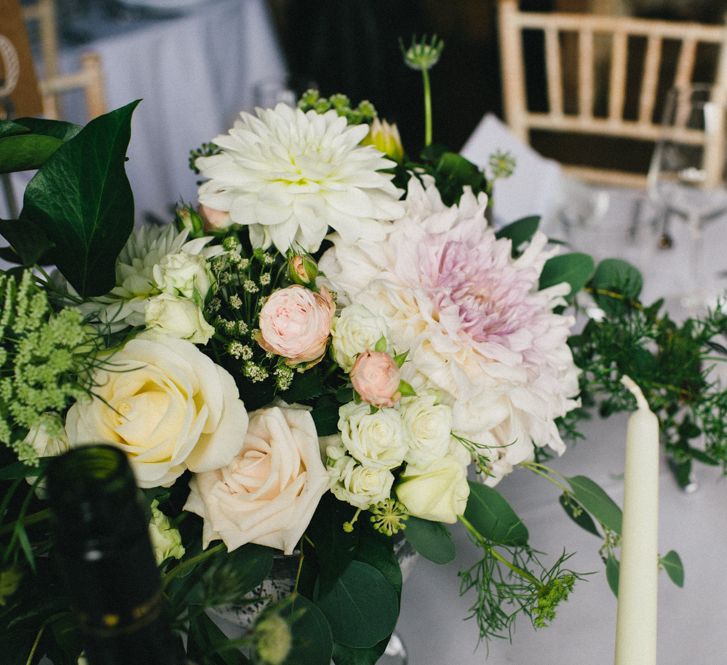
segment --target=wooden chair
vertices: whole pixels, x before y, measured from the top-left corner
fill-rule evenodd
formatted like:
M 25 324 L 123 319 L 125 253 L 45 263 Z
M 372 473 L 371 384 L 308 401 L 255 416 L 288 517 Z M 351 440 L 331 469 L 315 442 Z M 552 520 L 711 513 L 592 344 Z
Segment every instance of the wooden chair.
M 55 5 L 55 0 L 36 0 L 36 2 L 23 7 L 23 15 L 26 23 L 37 22 L 41 46 L 42 64 L 42 76 L 38 82 L 42 100 L 44 116 L 53 119 L 63 119 L 61 99 L 64 94 L 79 89 L 83 91 L 85 99 L 87 121 L 106 112 L 106 108 L 102 69 L 99 56 L 94 53 L 86 53 L 81 56 L 81 66 L 79 70 L 66 74 L 60 74 L 58 36 Z
M 589 14 L 521 12 L 517 0 L 499 0 L 499 32 L 505 120 L 516 135 L 526 142 L 531 140 L 530 130 L 539 130 L 624 138 L 641 141 L 654 141 L 659 137 L 660 106 L 659 91 L 671 86 L 686 85 L 692 82 L 698 49 L 703 44 L 715 44 L 718 54 L 713 84 L 727 86 L 727 26 L 711 25 Z M 523 50 L 523 34 L 534 31 L 543 35 L 547 112 L 530 112 L 527 101 L 525 61 Z M 583 179 L 604 184 L 643 186 L 646 180 L 645 175 L 613 169 L 567 165 L 566 170 Z M 635 40 L 646 41 L 635 117 L 625 117 L 630 58 L 629 45 Z M 665 42 L 678 44 L 678 57 L 672 73 L 662 57 Z M 607 99 L 605 114 L 596 114 L 594 107 L 599 90 L 598 83 L 604 88 Z M 569 86 L 563 73 L 564 65 L 574 60 L 577 66 L 574 85 Z M 606 63 L 608 75 L 596 77 L 596 67 Z

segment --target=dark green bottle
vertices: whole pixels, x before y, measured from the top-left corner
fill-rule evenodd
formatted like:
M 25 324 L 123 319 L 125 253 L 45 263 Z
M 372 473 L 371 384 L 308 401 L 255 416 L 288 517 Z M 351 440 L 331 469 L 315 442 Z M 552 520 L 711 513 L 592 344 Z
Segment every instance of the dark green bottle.
M 148 533 L 148 522 L 142 497 L 124 453 L 112 446 L 91 445 L 77 448 L 52 460 L 48 472 L 47 486 L 56 526 L 56 557 L 78 619 L 87 660 L 92 665 L 184 665 L 180 642 L 171 630 L 164 613 L 161 582 Z

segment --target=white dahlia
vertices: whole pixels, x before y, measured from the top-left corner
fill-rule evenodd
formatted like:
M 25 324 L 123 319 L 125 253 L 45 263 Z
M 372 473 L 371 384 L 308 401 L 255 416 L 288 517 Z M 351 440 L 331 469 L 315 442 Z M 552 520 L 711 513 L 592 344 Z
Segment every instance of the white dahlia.
M 199 201 L 208 208 L 229 213 L 231 223 L 249 226 L 251 239 L 255 246 L 267 247 L 273 244 L 283 253 L 295 243 L 311 253 L 318 249 L 330 225 L 349 243 L 363 237 L 380 240 L 384 237 L 384 222 L 399 217 L 404 210 L 398 199 L 401 193 L 392 183 L 392 175 L 380 172 L 396 165 L 375 148 L 359 144 L 369 131 L 366 124 L 350 126 L 332 110 L 322 114 L 311 111 L 305 112 L 280 104 L 273 109 L 256 109 L 257 116 L 243 112 L 229 133 L 213 140 L 223 151 L 215 156 L 197 158 L 196 165 L 209 180 L 199 188 Z
M 577 406 L 578 371 L 566 342 L 574 318 L 553 312 L 571 288 L 566 283 L 538 291 L 539 276 L 546 260 L 557 250 L 546 250 L 547 237 L 537 232 L 526 251 L 516 260 L 511 257 L 511 241 L 497 238 L 484 219 L 487 198 L 465 191 L 458 206 L 446 207 L 432 184 L 424 188 L 416 178 L 410 179 L 405 215 L 394 223 L 385 243 L 363 241 L 353 244 L 333 235 L 334 247 L 323 256 L 319 265 L 341 297 L 364 306 L 387 321 L 388 339 L 395 349 L 409 349 L 408 359 L 402 369 L 402 377 L 418 389 L 435 390 L 452 408 L 452 429 L 456 433 L 489 448 L 484 451 L 489 459 L 490 484 L 496 482 L 517 464 L 532 457 L 535 446 L 548 446 L 560 454 L 565 449 L 554 420 Z

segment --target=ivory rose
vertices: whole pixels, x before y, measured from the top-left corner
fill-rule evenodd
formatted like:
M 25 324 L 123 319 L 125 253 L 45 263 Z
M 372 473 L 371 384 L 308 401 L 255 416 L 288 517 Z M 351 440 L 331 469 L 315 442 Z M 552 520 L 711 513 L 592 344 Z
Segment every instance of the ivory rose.
M 122 349 L 106 359 L 106 364 L 95 373 L 95 398 L 75 403 L 66 416 L 66 429 L 71 445 L 89 442 L 105 442 L 119 447 L 127 453 L 141 487 L 169 486 L 186 470 L 205 472 L 227 465 L 242 447 L 248 417 L 232 376 L 212 361 L 189 341 L 146 333 L 129 341 Z
M 437 459 L 446 455 L 450 446 L 452 423 L 452 409 L 447 405 L 437 403 L 437 397 L 430 393 L 408 398 L 402 400 L 400 410 L 409 448 L 405 460 L 410 463 L 421 466 L 425 466 Z
M 370 468 L 391 470 L 401 464 L 407 451 L 405 436 L 400 414 L 395 409 L 384 409 L 371 413 L 370 404 L 350 402 L 340 407 L 338 426 L 344 447 L 355 459 L 365 466 Z
M 310 521 L 322 495 L 328 490 L 330 478 L 321 460 L 316 429 L 310 412 L 301 408 L 273 406 L 252 412 L 242 451 L 224 468 L 196 475 L 190 482 L 190 494 L 184 509 L 203 517 L 203 547 L 207 547 L 212 540 L 222 539 L 230 551 L 250 542 L 282 550 L 286 554 L 291 554 Z
M 346 372 L 350 372 L 354 364 L 357 355 L 368 349 L 373 349 L 380 338 L 386 336 L 386 322 L 382 317 L 375 315 L 366 308 L 358 304 L 353 304 L 344 308 L 338 317 L 333 321 L 331 335 L 333 356 L 335 360 Z
M 334 482 L 331 488 L 332 493 L 340 500 L 348 503 L 358 508 L 365 509 L 389 497 L 394 479 L 393 473 L 385 469 L 364 466 L 348 455 L 344 447 L 332 445 L 327 448 L 327 465 Z
M 299 285 L 293 285 L 274 292 L 266 301 L 260 312 L 258 342 L 265 350 L 286 358 L 286 364 L 293 365 L 304 363 L 315 364 L 324 355 L 335 310 L 335 304 L 328 290 L 322 288 L 319 294 Z
M 400 381 L 399 369 L 392 357 L 388 353 L 368 350 L 358 356 L 350 373 L 350 378 L 354 389 L 364 401 L 377 407 L 391 407 L 399 400 L 401 396 L 398 390 Z
M 145 307 L 145 325 L 148 330 L 155 330 L 161 333 L 189 341 L 196 344 L 206 344 L 214 333 L 214 329 L 205 319 L 199 306 L 191 300 L 163 293 L 148 300 Z
M 395 489 L 398 498 L 410 514 L 423 519 L 454 524 L 458 517 L 464 513 L 469 495 L 466 467 L 453 455 L 447 455 L 424 467 L 408 465 Z

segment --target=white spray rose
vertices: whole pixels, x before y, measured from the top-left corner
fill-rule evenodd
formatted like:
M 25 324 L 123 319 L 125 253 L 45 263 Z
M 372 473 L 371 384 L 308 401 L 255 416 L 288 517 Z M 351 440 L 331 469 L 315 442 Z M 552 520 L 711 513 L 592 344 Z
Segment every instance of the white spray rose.
M 185 553 L 185 549 L 182 543 L 181 535 L 179 531 L 171 525 L 169 518 L 158 508 L 158 502 L 156 499 L 151 502 L 151 519 L 149 525 L 149 533 L 156 561 L 158 565 L 168 558 L 181 559 Z
M 389 497 L 394 479 L 393 474 L 388 470 L 362 466 L 346 453 L 343 447 L 329 446 L 327 453 L 329 471 L 334 482 L 331 488 L 332 493 L 340 500 L 350 504 L 358 508 L 365 509 Z
M 248 417 L 232 376 L 188 341 L 146 333 L 131 340 L 119 351 L 107 358 L 108 367 L 100 366 L 94 377 L 94 398 L 80 401 L 72 406 L 66 417 L 66 429 L 71 445 L 89 442 L 104 442 L 117 446 L 127 453 L 140 487 L 169 486 L 187 469 L 197 473 L 220 468 L 228 464 L 242 447 L 248 422 Z
M 340 407 L 338 426 L 343 444 L 350 454 L 364 466 L 376 469 L 390 470 L 400 465 L 403 461 L 407 451 L 405 436 L 400 414 L 395 409 L 387 408 L 378 410 L 371 414 L 370 404 L 350 402 Z
M 358 304 L 346 306 L 334 321 L 331 329 L 332 341 L 332 348 L 334 360 L 347 372 L 351 371 L 357 355 L 367 350 L 373 350 L 378 340 L 382 337 L 386 337 L 387 332 L 385 320 L 369 311 L 366 307 Z
M 71 448 L 61 418 L 53 413 L 44 415 L 45 421 L 30 429 L 25 438 L 25 443 L 30 443 L 36 452 L 38 457 L 52 457 L 62 454 Z M 45 498 L 45 479 L 41 479 L 36 486 L 36 495 L 40 498 Z M 35 484 L 37 476 L 26 476 L 26 480 L 31 486 Z
M 145 324 L 147 329 L 156 331 L 173 337 L 187 340 L 195 344 L 206 344 L 214 333 L 214 328 L 206 321 L 200 308 L 196 303 L 190 300 L 164 293 L 148 300 L 145 307 Z
M 408 465 L 395 489 L 398 498 L 410 514 L 423 519 L 448 523 L 455 523 L 458 517 L 464 513 L 469 495 L 466 467 L 455 456 L 448 455 L 424 467 Z
M 186 252 L 180 252 L 173 254 L 169 254 L 163 257 L 160 262 L 153 267 L 153 274 L 156 285 L 161 291 L 191 299 L 196 296 L 203 301 L 212 283 L 212 280 L 205 257 L 198 254 L 194 255 Z
M 400 410 L 409 448 L 404 460 L 415 465 L 424 466 L 446 455 L 449 448 L 452 425 L 452 410 L 448 405 L 436 403 L 437 399 L 435 395 L 429 394 L 424 394 L 402 400 Z

